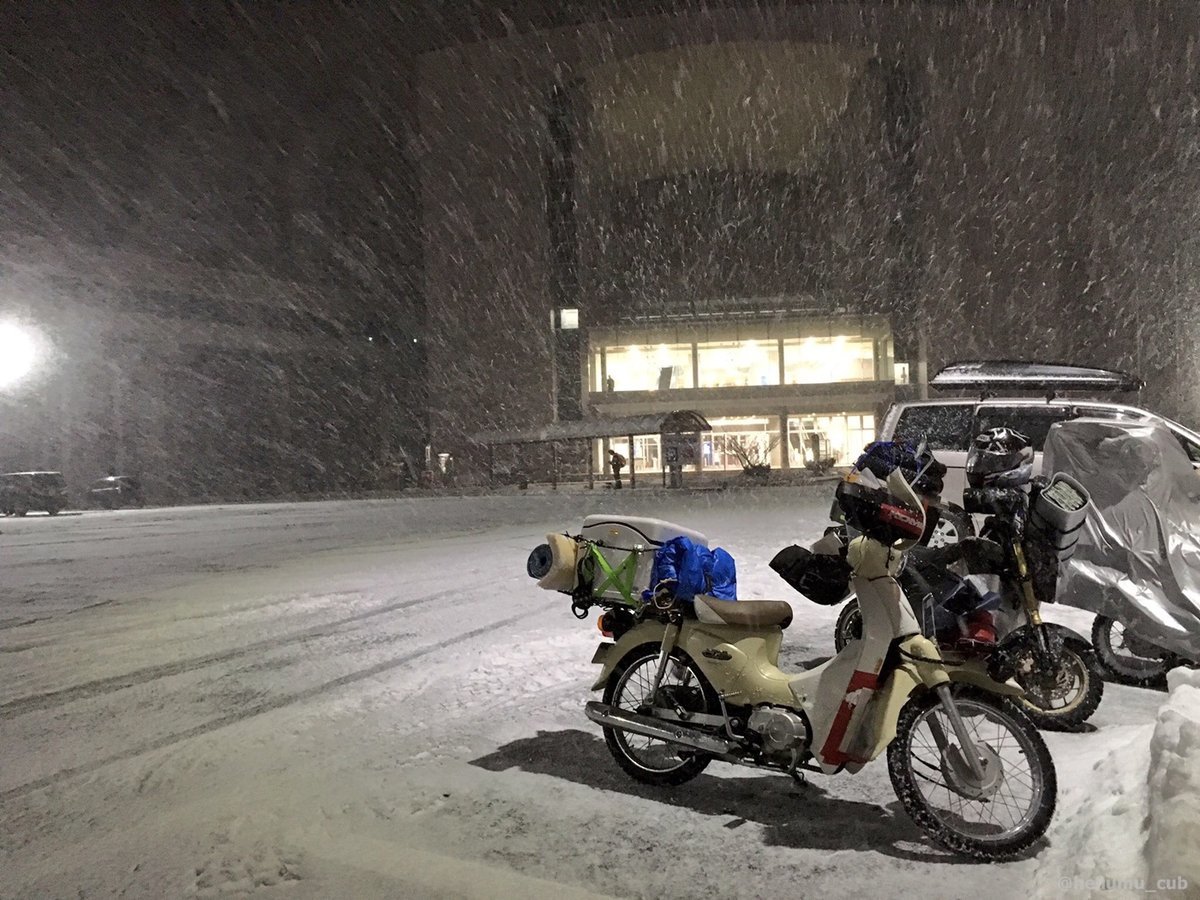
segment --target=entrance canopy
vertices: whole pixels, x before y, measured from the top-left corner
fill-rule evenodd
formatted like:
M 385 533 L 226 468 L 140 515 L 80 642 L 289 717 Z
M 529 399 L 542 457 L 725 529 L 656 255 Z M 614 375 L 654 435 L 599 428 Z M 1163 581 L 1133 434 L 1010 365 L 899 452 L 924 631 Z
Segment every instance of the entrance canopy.
M 713 430 L 711 424 L 698 412 L 687 410 L 624 417 L 596 417 L 572 421 L 556 422 L 525 430 L 483 432 L 471 436 L 475 442 L 489 446 L 513 444 L 546 443 L 573 440 L 622 437 L 651 434 L 705 432 Z
M 558 486 L 558 460 L 557 445 L 561 442 L 623 437 L 628 438 L 631 458 L 634 450 L 633 440 L 635 436 L 653 434 L 682 434 L 712 431 L 712 426 L 698 411 L 678 410 L 672 412 L 623 417 L 595 417 L 571 421 L 556 422 L 525 430 L 481 432 L 471 436 L 474 441 L 489 447 L 489 476 L 494 472 L 492 452 L 497 445 L 551 444 L 552 454 L 552 485 Z M 589 487 L 594 483 L 593 460 L 590 450 L 587 454 Z M 632 459 L 630 459 L 630 487 L 636 486 L 636 477 Z

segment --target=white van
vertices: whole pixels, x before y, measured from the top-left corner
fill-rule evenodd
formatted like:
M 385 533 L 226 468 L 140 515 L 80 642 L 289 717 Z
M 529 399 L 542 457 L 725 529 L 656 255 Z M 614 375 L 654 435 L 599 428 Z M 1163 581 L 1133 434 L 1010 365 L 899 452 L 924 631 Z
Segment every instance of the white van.
M 1007 426 L 1025 434 L 1035 449 L 1035 475 L 1041 472 L 1042 450 L 1050 427 L 1056 422 L 1077 418 L 1105 418 L 1138 421 L 1154 421 L 1164 424 L 1179 440 L 1195 468 L 1200 468 L 1200 435 L 1178 423 L 1137 407 L 1094 400 L 1048 399 L 1009 397 L 977 400 L 951 399 L 895 403 L 887 410 L 880 427 L 880 440 L 926 438 L 936 458 L 948 467 L 943 494 L 944 500 L 961 505 L 965 481 L 965 465 L 968 448 L 974 436 L 992 427 Z
M 1052 424 L 1075 418 L 1103 418 L 1133 421 L 1154 421 L 1165 425 L 1179 441 L 1195 468 L 1200 468 L 1200 434 L 1180 424 L 1135 406 L 1090 399 L 1057 397 L 1060 392 L 1133 392 L 1144 386 L 1139 378 L 1119 371 L 1069 365 L 1011 361 L 963 361 L 946 366 L 928 383 L 933 388 L 980 392 L 980 399 L 962 398 L 894 403 L 880 423 L 880 440 L 925 438 L 937 459 L 948 467 L 943 494 L 945 501 L 961 505 L 965 481 L 966 456 L 973 437 L 990 428 L 1008 426 L 1028 436 L 1035 451 L 1035 474 L 1041 474 L 1042 450 Z M 1039 392 L 1039 396 L 994 396 L 1003 391 Z

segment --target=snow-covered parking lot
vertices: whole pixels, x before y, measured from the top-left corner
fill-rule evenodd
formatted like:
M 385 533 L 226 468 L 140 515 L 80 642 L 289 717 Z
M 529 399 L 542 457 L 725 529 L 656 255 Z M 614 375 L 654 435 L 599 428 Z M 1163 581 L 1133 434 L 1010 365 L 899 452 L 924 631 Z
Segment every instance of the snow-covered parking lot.
M 992 897 L 1087 893 L 1068 859 L 1084 853 L 1077 830 L 1111 751 L 1131 742 L 1147 747 L 1162 694 L 1108 684 L 1091 733 L 1047 735 L 1060 777 L 1059 809 L 1048 840 L 1033 859 L 988 867 L 953 858 L 929 845 L 901 811 L 881 760 L 860 774 L 793 784 L 786 778 L 716 764 L 691 784 L 662 792 L 624 778 L 581 709 L 594 675 L 595 626 L 572 618 L 566 598 L 538 590 L 523 570 L 527 553 L 550 530 L 577 529 L 584 514 L 603 510 L 656 515 L 700 529 L 737 559 L 740 597 L 793 599 L 797 616 L 785 639 L 785 669 L 827 657 L 837 610 L 805 603 L 766 566 L 778 547 L 819 537 L 829 505 L 827 490 L 781 489 L 704 495 L 638 491 L 142 510 L 0 521 L 0 897 L 170 897 L 239 894 L 297 897 L 860 897 L 869 896 Z M 1048 616 L 1086 630 L 1087 614 L 1054 609 Z M 1117 879 L 1134 873 L 1116 869 L 1085 874 Z M 1116 857 L 1095 865 L 1134 865 Z

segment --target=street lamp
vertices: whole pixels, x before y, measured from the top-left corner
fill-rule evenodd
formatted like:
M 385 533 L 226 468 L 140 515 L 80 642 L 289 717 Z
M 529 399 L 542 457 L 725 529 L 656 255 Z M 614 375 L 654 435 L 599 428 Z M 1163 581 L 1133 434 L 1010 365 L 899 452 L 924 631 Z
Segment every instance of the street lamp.
M 13 385 L 26 376 L 32 370 L 37 354 L 37 342 L 33 334 L 27 329 L 10 322 L 0 322 L 0 390 Z

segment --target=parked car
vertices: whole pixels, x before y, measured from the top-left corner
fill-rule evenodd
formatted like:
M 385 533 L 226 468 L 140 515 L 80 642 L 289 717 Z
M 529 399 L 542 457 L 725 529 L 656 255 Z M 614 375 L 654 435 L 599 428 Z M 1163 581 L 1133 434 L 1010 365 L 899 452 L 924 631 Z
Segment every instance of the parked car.
M 111 475 L 94 481 L 88 492 L 88 503 L 92 508 L 113 509 L 132 506 L 141 507 L 145 505 L 143 489 L 139 480 L 129 476 Z
M 44 511 L 53 517 L 68 506 L 66 483 L 62 474 L 58 472 L 20 472 L 0 474 L 0 512 L 7 516 L 24 516 L 31 511 Z
M 1195 468 L 1200 468 L 1200 434 L 1183 425 L 1136 406 L 1093 399 L 1067 399 L 1048 392 L 1105 389 L 1106 381 L 1097 373 L 1113 375 L 1109 390 L 1128 390 L 1137 384 L 1121 373 L 1067 366 L 969 363 L 946 367 L 930 382 L 931 386 L 972 387 L 982 390 L 1001 388 L 1048 391 L 1047 395 L 991 397 L 980 399 L 954 398 L 894 403 L 881 422 L 880 439 L 925 438 L 938 460 L 948 467 L 942 499 L 961 505 L 967 452 L 974 436 L 992 427 L 1008 426 L 1028 436 L 1035 450 L 1035 475 L 1041 472 L 1042 448 L 1053 423 L 1076 418 L 1101 418 L 1131 421 L 1154 421 L 1166 426 L 1184 449 Z M 942 378 L 949 372 L 955 377 Z M 969 366 L 966 376 L 960 373 Z

